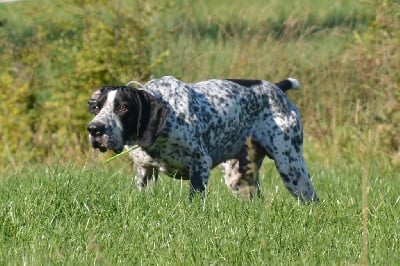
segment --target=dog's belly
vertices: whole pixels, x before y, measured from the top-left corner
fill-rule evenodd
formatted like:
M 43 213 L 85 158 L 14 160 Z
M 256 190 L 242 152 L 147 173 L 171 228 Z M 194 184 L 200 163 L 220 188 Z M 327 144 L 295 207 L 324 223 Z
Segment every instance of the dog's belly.
M 141 148 L 137 148 L 130 152 L 129 154 L 133 161 L 134 165 L 151 168 L 156 168 L 161 172 L 171 177 L 179 179 L 183 179 L 185 180 L 189 179 L 188 174 L 187 165 L 182 163 L 182 161 L 174 160 L 166 160 L 161 158 L 153 157 L 147 152 Z M 125 148 L 129 148 L 128 146 Z M 171 157 L 168 158 L 171 159 Z

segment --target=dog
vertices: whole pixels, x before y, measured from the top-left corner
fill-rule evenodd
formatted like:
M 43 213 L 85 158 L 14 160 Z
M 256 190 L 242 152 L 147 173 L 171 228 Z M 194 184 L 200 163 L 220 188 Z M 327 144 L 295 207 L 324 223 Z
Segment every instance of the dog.
M 130 154 L 137 169 L 135 178 L 137 187 L 141 189 L 154 182 L 161 171 L 175 178 L 190 180 L 190 199 L 199 192 L 204 195 L 211 169 L 221 164 L 226 184 L 233 194 L 252 198 L 255 194 L 260 195 L 258 172 L 264 157 L 267 156 L 274 161 L 277 169 L 286 187 L 292 195 L 302 202 L 313 202 L 318 200 L 303 155 L 303 132 L 300 114 L 297 108 L 288 98 L 284 91 L 291 89 L 297 89 L 301 86 L 296 79 L 289 78 L 276 83 L 260 80 L 214 79 L 193 83 L 186 83 L 170 76 L 148 81 L 141 89 L 134 89 L 128 86 L 105 86 L 93 93 L 89 101 L 89 111 L 96 116 L 89 122 L 87 129 L 92 147 L 103 152 L 110 150 L 120 154 L 124 148 L 139 145 Z

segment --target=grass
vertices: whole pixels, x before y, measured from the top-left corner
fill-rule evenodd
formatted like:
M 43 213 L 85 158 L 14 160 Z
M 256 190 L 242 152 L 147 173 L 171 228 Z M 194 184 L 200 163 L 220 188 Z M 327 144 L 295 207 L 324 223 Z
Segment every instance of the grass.
M 0 264 L 116 264 L 204 265 L 208 264 L 241 265 L 290 264 L 359 264 L 362 260 L 363 241 L 368 240 L 367 258 L 370 264 L 395 264 L 399 262 L 398 245 L 400 240 L 398 212 L 400 201 L 398 190 L 398 176 L 392 176 L 390 172 L 373 170 L 369 173 L 368 199 L 369 213 L 367 224 L 368 238 L 363 238 L 363 216 L 361 178 L 363 171 L 357 166 L 348 165 L 336 172 L 312 167 L 315 184 L 322 200 L 319 204 L 299 206 L 284 188 L 270 162 L 265 162 L 263 168 L 262 189 L 265 200 L 257 199 L 252 202 L 243 202 L 233 197 L 222 182 L 219 170 L 215 169 L 210 183 L 207 199 L 188 202 L 188 184 L 165 177 L 151 190 L 139 193 L 134 188 L 133 176 L 130 167 L 110 167 L 104 164 L 88 168 L 69 166 L 28 167 L 2 178 L 0 184 L 0 248 Z
M 167 72 L 190 81 L 199 80 L 214 77 L 255 77 L 267 79 L 271 79 L 278 75 L 299 74 L 297 68 L 318 62 L 327 62 L 327 59 L 340 55 L 344 46 L 348 44 L 352 35 L 352 31 L 365 27 L 365 21 L 370 15 L 365 10 L 361 12 L 363 6 L 352 1 L 338 1 L 333 3 L 328 1 L 306 1 L 297 2 L 293 1 L 288 2 L 276 1 L 254 1 L 250 4 L 239 1 L 198 2 L 188 1 L 175 1 L 175 9 L 156 19 L 154 30 L 158 32 L 174 32 L 169 37 L 157 39 L 156 47 L 169 50 L 171 60 L 167 60 L 155 70 L 155 77 Z

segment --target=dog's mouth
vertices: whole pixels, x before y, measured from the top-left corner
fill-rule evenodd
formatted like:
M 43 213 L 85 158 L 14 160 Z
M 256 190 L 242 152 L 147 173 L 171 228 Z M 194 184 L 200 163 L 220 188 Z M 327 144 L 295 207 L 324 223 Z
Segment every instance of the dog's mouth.
M 116 147 L 112 147 L 107 140 L 108 139 L 103 136 L 92 136 L 90 137 L 92 146 L 95 149 L 99 149 L 99 151 L 103 153 L 107 151 L 108 150 L 112 150 L 117 154 L 122 152 L 123 148 Z
M 91 136 L 91 143 L 93 148 L 95 149 L 99 149 L 100 151 L 101 152 L 105 153 L 108 149 L 107 145 L 103 138 L 98 136 L 96 137 Z

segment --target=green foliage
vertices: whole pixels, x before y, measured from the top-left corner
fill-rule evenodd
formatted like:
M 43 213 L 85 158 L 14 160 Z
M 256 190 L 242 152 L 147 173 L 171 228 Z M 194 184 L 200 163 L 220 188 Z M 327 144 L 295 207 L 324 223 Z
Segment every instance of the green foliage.
M 2 144 L 4 148 L 0 154 L 3 162 L 16 164 L 16 160 L 31 161 L 56 160 L 68 157 L 75 160 L 82 157 L 82 152 L 87 146 L 85 126 L 89 118 L 86 103 L 91 92 L 97 87 L 104 84 L 120 84 L 132 80 L 148 80 L 151 70 L 162 58 L 152 52 L 151 43 L 155 37 L 149 29 L 152 20 L 162 9 L 152 9 L 148 4 L 144 5 L 131 1 L 50 1 L 39 4 L 30 1 L 9 6 L 9 13 L 1 11 L 0 15 L 6 16 L 6 21 L 1 33 L 0 46 L 1 52 L 0 59 L 4 64 L 0 65 L 2 94 L 0 119 Z M 7 14 L 16 14 L 15 17 Z
M 400 137 L 398 133 L 398 126 L 400 123 L 400 92 L 399 88 L 400 80 L 400 52 L 398 48 L 400 45 L 400 4 L 398 1 L 386 0 L 370 1 L 370 8 L 376 11 L 375 15 L 375 19 L 371 22 L 367 31 L 357 36 L 356 45 L 354 51 L 357 65 L 363 75 L 360 81 L 360 87 L 363 88 L 363 94 L 360 98 L 362 107 L 370 109 L 369 118 L 362 117 L 368 123 L 363 123 L 363 126 L 373 126 L 376 135 L 380 137 L 375 140 L 380 148 L 395 155 L 396 162 L 400 163 Z
M 0 46 L 2 102 L 0 115 L 1 137 L 0 168 L 11 165 L 17 168 L 17 162 L 73 160 L 81 162 L 86 159 L 88 147 L 85 127 L 90 117 L 86 110 L 86 103 L 91 91 L 103 84 L 120 84 L 135 79 L 143 82 L 154 76 L 173 75 L 188 81 L 219 77 L 260 78 L 270 80 L 291 76 L 299 78 L 304 90 L 288 93 L 302 112 L 306 136 L 306 144 L 311 146 L 308 156 L 315 154 L 329 154 L 325 161 L 360 160 L 364 154 L 374 152 L 387 155 L 395 163 L 400 162 L 399 139 L 396 128 L 399 121 L 399 37 L 399 5 L 397 1 L 384 0 L 359 3 L 355 1 L 293 1 L 290 5 L 279 1 L 254 1 L 251 6 L 241 1 L 174 1 L 161 7 L 157 1 L 142 2 L 133 0 L 103 1 L 44 1 L 39 5 L 31 1 L 26 1 L 0 6 Z
M 29 80 L 24 80 L 24 73 L 16 73 L 15 69 L 10 69 L 10 71 L 4 72 L 0 75 L 0 83 L 4 90 L 0 95 L 0 100 L 2 103 L 0 106 L 0 130 L 1 138 L 2 155 L 8 157 L 9 159 L 8 163 L 12 164 L 15 168 L 17 165 L 16 159 L 14 156 L 15 151 L 22 147 L 29 147 L 33 139 L 32 128 L 34 125 L 35 116 L 33 110 L 35 102 L 35 97 L 29 89 Z M 18 138 L 19 133 L 24 135 L 23 139 Z M 22 79 L 18 79 L 14 76 L 22 77 Z

